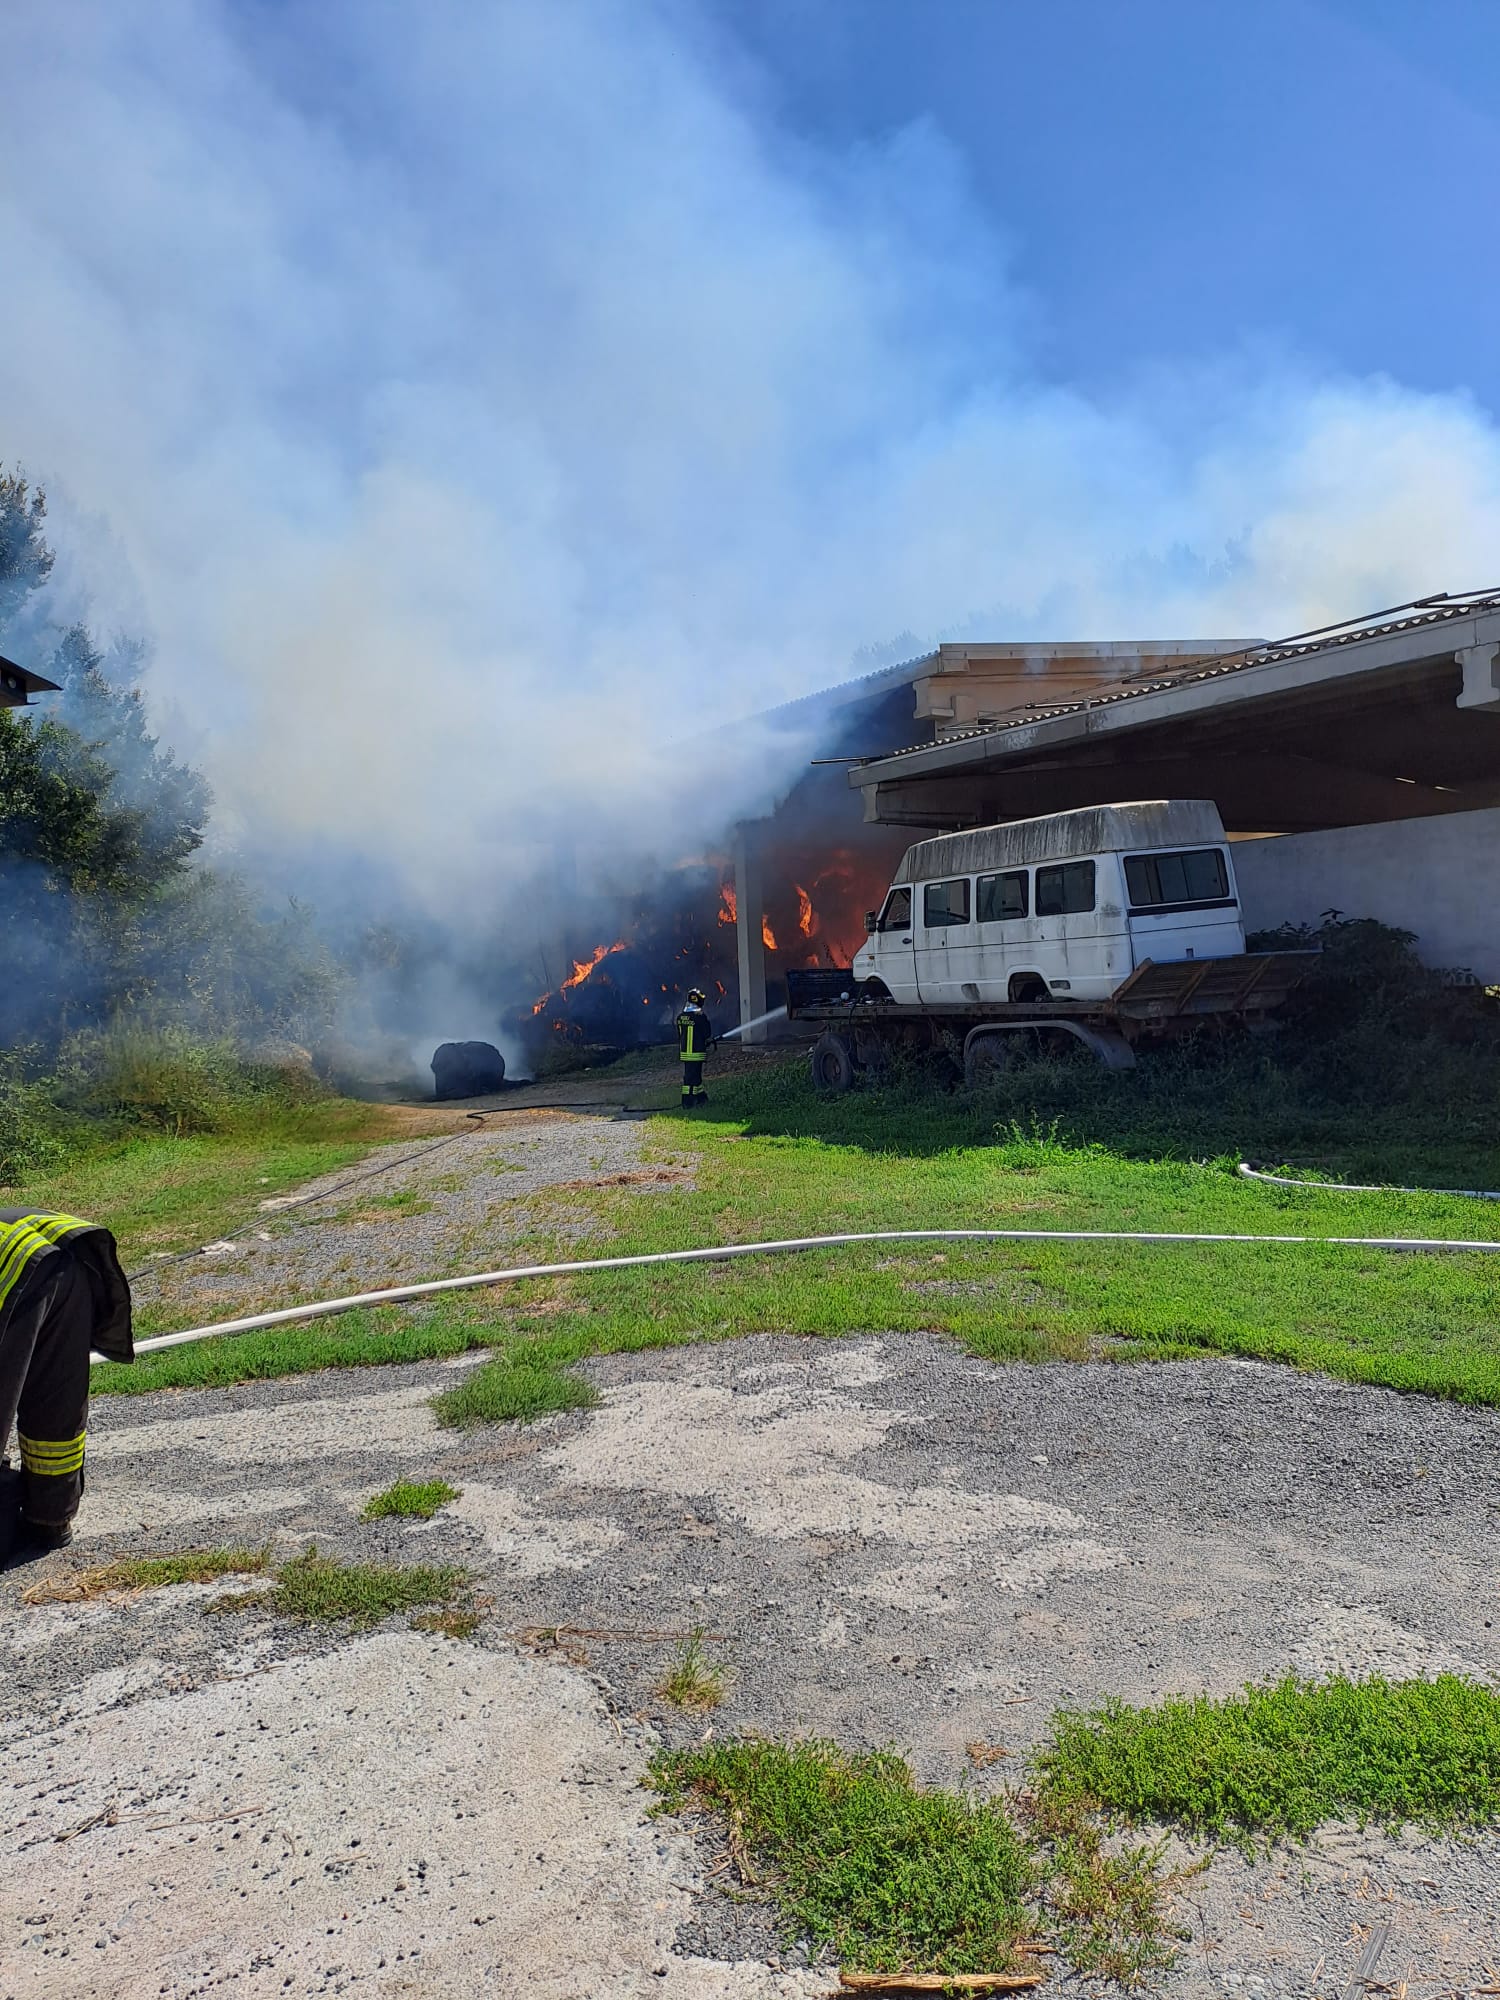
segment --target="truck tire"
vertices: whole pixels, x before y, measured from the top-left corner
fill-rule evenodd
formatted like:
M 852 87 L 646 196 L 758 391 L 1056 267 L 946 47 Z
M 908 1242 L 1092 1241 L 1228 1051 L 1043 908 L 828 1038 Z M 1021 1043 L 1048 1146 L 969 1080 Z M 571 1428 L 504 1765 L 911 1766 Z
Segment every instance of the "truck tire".
M 810 1051 L 811 1074 L 815 1088 L 829 1094 L 841 1094 L 851 1089 L 854 1081 L 855 1067 L 852 1051 L 843 1037 L 831 1032 L 824 1032 Z

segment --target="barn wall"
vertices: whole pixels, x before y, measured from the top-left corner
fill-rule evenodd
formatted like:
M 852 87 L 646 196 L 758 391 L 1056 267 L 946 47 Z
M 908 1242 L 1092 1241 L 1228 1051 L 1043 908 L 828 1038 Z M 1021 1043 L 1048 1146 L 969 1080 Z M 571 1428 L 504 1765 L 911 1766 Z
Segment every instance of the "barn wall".
M 1431 966 L 1467 968 L 1487 984 L 1500 983 L 1500 808 L 1438 817 L 1355 826 L 1313 833 L 1235 842 L 1233 852 L 1247 931 L 1288 922 L 1317 922 L 1324 911 L 1334 907 L 1351 917 L 1370 917 L 1417 933 L 1419 956 Z

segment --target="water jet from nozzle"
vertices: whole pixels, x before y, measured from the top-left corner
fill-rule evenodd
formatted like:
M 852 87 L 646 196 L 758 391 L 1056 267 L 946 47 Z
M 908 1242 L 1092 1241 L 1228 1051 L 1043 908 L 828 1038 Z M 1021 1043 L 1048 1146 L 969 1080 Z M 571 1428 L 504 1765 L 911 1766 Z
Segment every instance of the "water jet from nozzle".
M 763 1014 L 750 1021 L 725 1031 L 717 1040 L 724 1041 L 736 1037 L 775 1019 L 785 1018 L 787 1011 L 786 1005 L 782 1005 Z

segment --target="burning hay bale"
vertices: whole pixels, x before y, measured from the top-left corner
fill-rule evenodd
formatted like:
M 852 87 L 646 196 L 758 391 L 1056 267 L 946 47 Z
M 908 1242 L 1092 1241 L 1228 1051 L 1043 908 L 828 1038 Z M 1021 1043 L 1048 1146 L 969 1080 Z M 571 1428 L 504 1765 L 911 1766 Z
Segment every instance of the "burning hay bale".
M 498 1049 L 485 1041 L 448 1042 L 438 1047 L 431 1061 L 435 1097 L 440 1100 L 491 1094 L 501 1089 L 505 1076 L 505 1061 Z

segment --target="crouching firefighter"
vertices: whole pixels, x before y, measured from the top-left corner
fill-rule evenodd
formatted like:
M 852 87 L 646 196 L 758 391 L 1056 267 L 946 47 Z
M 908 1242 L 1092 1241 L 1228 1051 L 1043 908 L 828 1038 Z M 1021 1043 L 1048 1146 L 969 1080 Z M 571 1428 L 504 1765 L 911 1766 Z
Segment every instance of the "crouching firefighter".
M 6 1517 L 0 1519 L 0 1558 L 36 1554 L 68 1544 L 82 1495 L 91 1349 L 115 1361 L 133 1361 L 130 1290 L 110 1231 L 70 1215 L 0 1210 L 0 1455 L 7 1451 L 13 1423 L 18 1433 L 20 1468 L 18 1493 L 4 1456 Z
M 688 993 L 685 1007 L 676 1019 L 683 1070 L 682 1083 L 682 1105 L 686 1108 L 708 1102 L 703 1080 L 705 1057 L 715 1040 L 706 1011 L 704 992 L 695 988 Z

